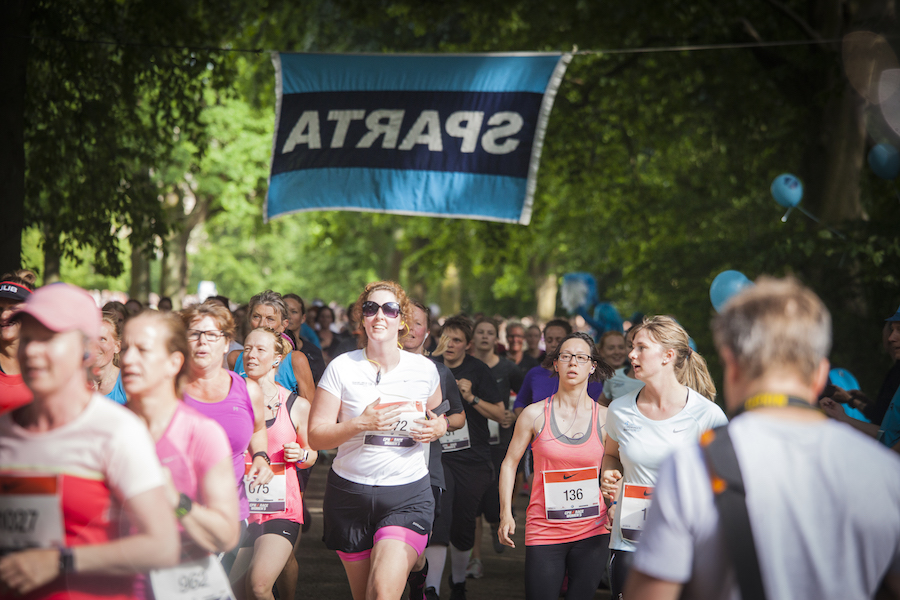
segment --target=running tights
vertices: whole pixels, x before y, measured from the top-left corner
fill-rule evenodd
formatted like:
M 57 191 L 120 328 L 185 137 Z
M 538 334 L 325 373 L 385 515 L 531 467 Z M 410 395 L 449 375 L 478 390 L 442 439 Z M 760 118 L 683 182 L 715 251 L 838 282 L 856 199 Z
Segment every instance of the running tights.
M 565 596 L 566 600 L 589 600 L 593 598 L 601 579 L 608 555 L 609 534 L 604 534 L 573 542 L 544 545 L 526 546 L 525 573 L 526 600 L 555 600 L 559 597 L 564 577 L 568 572 L 568 584 Z
M 608 568 L 611 594 L 610 595 L 611 600 L 618 600 L 623 592 L 626 580 L 633 561 L 634 553 L 629 551 L 616 550 L 612 550 L 609 557 Z

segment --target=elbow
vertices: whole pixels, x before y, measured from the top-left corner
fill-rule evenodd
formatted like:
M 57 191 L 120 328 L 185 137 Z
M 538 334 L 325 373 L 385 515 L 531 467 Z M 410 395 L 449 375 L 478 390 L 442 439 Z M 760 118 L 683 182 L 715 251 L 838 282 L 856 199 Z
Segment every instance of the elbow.
M 226 535 L 215 544 L 214 552 L 220 553 L 229 552 L 237 546 L 240 540 L 240 530 L 238 522 L 230 522 Z
M 156 558 L 154 568 L 166 568 L 173 567 L 179 564 L 181 551 L 180 542 L 180 538 L 176 528 L 171 531 L 166 534 L 165 539 L 159 541 L 157 545 L 157 552 L 154 554 Z

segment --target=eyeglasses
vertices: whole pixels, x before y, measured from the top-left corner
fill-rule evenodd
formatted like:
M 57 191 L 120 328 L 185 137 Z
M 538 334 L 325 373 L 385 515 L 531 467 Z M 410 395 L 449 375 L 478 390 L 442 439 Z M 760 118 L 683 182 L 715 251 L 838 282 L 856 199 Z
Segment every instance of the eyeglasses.
M 578 364 L 585 364 L 591 361 L 592 357 L 588 355 L 584 354 L 578 354 L 562 353 L 558 355 L 558 360 L 561 362 L 566 363 L 570 362 L 574 357 Z
M 198 330 L 188 330 L 187 337 L 189 341 L 196 342 L 200 341 L 204 336 L 208 343 L 214 343 L 220 340 L 224 335 L 223 331 L 217 330 L 202 331 Z
M 400 312 L 400 305 L 396 302 L 387 302 L 381 305 L 373 301 L 365 301 L 362 305 L 362 314 L 366 317 L 372 317 L 376 315 L 380 308 L 386 318 L 395 318 L 399 316 Z

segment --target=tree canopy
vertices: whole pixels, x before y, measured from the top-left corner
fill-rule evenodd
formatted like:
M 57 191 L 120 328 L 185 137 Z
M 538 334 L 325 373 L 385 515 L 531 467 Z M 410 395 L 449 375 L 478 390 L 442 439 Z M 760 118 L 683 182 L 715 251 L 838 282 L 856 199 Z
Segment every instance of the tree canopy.
M 189 256 L 184 279 L 212 279 L 236 301 L 269 286 L 347 304 L 366 280 L 395 277 L 420 297 L 446 308 L 508 314 L 553 313 L 557 279 L 570 270 L 594 273 L 602 296 L 623 312 L 672 313 L 693 334 L 704 354 L 711 355 L 709 284 L 722 269 L 737 269 L 749 276 L 794 274 L 822 295 L 835 317 L 835 364 L 849 368 L 871 389 L 885 367 L 879 352 L 880 320 L 897 308 L 900 281 L 889 267 L 899 259 L 897 188 L 865 168 L 865 153 L 877 142 L 899 143 L 895 132 L 860 90 L 855 71 L 874 64 L 868 51 L 837 42 L 853 31 L 895 32 L 897 19 L 886 0 L 840 3 L 833 0 L 614 3 L 463 0 L 449 5 L 390 0 L 247 3 L 212 16 L 205 5 L 93 1 L 66 12 L 40 1 L 30 28 L 35 50 L 28 63 L 26 221 L 45 230 L 44 244 L 85 244 L 99 251 L 95 270 L 117 274 L 113 233 L 127 226 L 132 245 L 163 247 L 181 231 L 189 234 L 166 252 Z M 261 223 L 272 126 L 273 85 L 271 65 L 266 55 L 160 48 L 161 44 L 214 45 L 294 51 L 442 52 L 610 50 L 802 40 L 806 45 L 644 53 L 603 51 L 575 56 L 554 105 L 543 153 L 531 226 L 357 213 L 303 213 Z M 773 177 L 785 171 L 801 177 L 806 190 L 802 206 L 823 220 L 820 225 L 795 211 L 786 222 L 768 190 Z M 59 38 L 86 36 L 117 42 L 66 56 Z M 208 212 L 188 229 L 185 197 L 208 202 Z M 137 13 L 150 24 L 139 32 Z

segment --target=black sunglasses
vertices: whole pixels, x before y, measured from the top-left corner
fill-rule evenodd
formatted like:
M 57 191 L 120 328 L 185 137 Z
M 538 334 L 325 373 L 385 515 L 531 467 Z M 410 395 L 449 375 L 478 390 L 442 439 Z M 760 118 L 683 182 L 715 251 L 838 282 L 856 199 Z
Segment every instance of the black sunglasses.
M 372 317 L 376 315 L 380 308 L 386 318 L 395 318 L 399 316 L 400 312 L 400 305 L 396 302 L 387 302 L 381 305 L 373 301 L 365 301 L 362 305 L 362 314 L 366 317 Z

